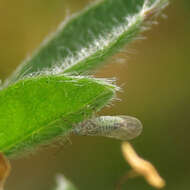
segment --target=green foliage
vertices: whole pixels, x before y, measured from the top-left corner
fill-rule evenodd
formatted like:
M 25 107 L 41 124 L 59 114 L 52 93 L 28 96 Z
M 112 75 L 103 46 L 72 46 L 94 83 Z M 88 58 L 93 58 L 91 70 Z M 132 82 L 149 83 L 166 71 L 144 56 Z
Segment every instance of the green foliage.
M 93 113 L 97 111 L 107 103 L 114 94 L 115 87 L 100 80 L 88 78 L 78 77 L 54 76 L 42 76 L 40 77 L 24 79 L 12 85 L 0 92 L 0 120 L 1 126 L 0 150 L 10 157 L 13 153 L 18 154 L 18 150 L 29 150 L 35 147 L 35 145 L 45 143 L 55 137 L 66 135 L 75 123 L 82 121 Z
M 56 33 L 52 34 L 50 38 L 46 40 L 36 52 L 21 65 L 15 73 L 9 80 L 9 82 L 13 82 L 32 73 L 37 73 L 39 74 L 43 72 L 53 74 L 66 73 L 72 75 L 79 75 L 89 74 L 89 71 L 93 70 L 103 62 L 105 58 L 120 50 L 122 46 L 127 44 L 134 39 L 139 32 L 143 29 L 144 21 L 149 17 L 154 15 L 160 11 L 164 7 L 168 1 L 166 0 L 149 0 L 151 1 L 143 0 L 101 0 L 103 1 L 98 1 L 90 6 L 80 13 L 73 16 L 62 24 L 61 25 Z
M 7 81 L 3 85 L 0 95 L 0 150 L 8 156 L 17 155 L 25 150 L 30 150 L 35 148 L 39 145 L 49 143 L 57 137 L 69 135 L 70 130 L 80 122 L 86 119 L 106 105 L 113 98 L 117 88 L 105 81 L 87 77 L 74 77 L 74 75 L 84 75 L 88 74 L 101 64 L 105 58 L 120 50 L 122 46 L 128 43 L 143 29 L 144 23 L 148 18 L 154 15 L 162 9 L 168 0 L 104 0 L 98 1 L 90 6 L 82 12 L 72 17 L 67 21 L 61 25 L 57 32 L 50 37 L 31 57 L 27 59 Z

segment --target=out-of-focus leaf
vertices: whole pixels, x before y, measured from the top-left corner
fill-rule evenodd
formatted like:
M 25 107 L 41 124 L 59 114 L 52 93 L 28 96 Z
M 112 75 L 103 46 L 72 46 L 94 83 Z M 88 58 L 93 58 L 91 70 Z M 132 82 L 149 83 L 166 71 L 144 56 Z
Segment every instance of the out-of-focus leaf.
M 132 41 L 141 30 L 144 29 L 143 24 L 155 13 L 157 13 L 167 4 L 168 0 L 100 0 L 102 1 L 97 1 L 83 11 L 78 14 L 73 16 L 60 26 L 56 33 L 52 34 L 52 36 L 43 43 L 39 49 L 20 66 L 14 74 L 7 82 L 5 85 L 14 82 L 23 77 L 32 73 L 49 73 L 53 74 L 68 73 L 71 75 L 81 75 L 88 74 L 98 66 L 101 65 L 105 58 L 110 56 L 119 51 L 122 46 Z
M 77 188 L 68 180 L 62 175 L 57 175 L 56 180 L 57 184 L 56 188 L 53 189 L 55 190 L 77 190 Z

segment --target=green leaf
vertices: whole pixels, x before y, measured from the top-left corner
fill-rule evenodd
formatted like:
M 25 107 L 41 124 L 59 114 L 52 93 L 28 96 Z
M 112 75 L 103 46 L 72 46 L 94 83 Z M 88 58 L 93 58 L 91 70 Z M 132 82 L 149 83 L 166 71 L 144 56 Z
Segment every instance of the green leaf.
M 68 135 L 73 126 L 87 118 L 107 104 L 110 99 L 114 96 L 115 86 L 109 84 L 102 80 L 89 78 L 77 77 L 55 76 L 41 76 L 34 78 L 27 78 L 16 83 L 0 91 L 0 151 L 7 156 L 18 155 L 19 152 L 28 151 L 35 148 L 39 145 L 48 143 L 57 137 Z
M 4 87 L 0 92 L 0 151 L 4 153 L 8 156 L 16 155 L 20 152 L 28 151 L 35 148 L 39 145 L 49 143 L 57 137 L 64 137 L 70 133 L 72 128 L 92 115 L 93 113 L 98 111 L 110 101 L 114 95 L 116 87 L 101 80 L 84 77 L 75 77 L 71 75 L 85 75 L 92 71 L 104 61 L 108 57 L 119 50 L 124 45 L 130 42 L 144 27 L 144 23 L 151 17 L 160 11 L 166 4 L 168 0 L 102 0 L 95 3 L 82 12 L 72 17 L 67 21 L 61 25 L 57 32 L 52 35 L 31 57 L 26 60 L 8 80 L 4 83 Z
M 101 0 L 103 1 L 98 1 L 90 6 L 80 13 L 73 16 L 62 24 L 59 28 L 57 32 L 44 42 L 38 50 L 19 67 L 12 77 L 7 81 L 5 86 L 10 83 L 14 82 L 32 73 L 48 73 L 53 74 L 68 73 L 71 75 L 81 75 L 88 74 L 98 66 L 101 65 L 105 58 L 120 50 L 122 46 L 131 42 L 144 27 L 144 23 L 155 13 L 157 13 L 167 4 L 168 0 Z

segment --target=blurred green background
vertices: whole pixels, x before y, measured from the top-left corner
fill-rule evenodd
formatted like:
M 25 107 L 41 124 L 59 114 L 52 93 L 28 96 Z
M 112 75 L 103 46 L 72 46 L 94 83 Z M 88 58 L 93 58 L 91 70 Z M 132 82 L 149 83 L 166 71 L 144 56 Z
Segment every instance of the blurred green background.
M 190 0 L 171 0 L 170 6 L 164 12 L 168 18 L 160 18 L 159 23 L 150 30 L 144 33 L 141 37 L 147 37 L 147 40 L 140 40 L 135 42 L 126 49 L 126 53 L 123 53 L 111 60 L 112 63 L 103 68 L 97 75 L 99 77 L 116 77 L 118 85 L 122 86 L 123 92 L 118 93 L 118 97 L 123 101 L 115 101 L 112 106 L 103 110 L 100 114 L 113 115 L 127 114 L 138 117 L 144 123 L 144 130 L 142 135 L 132 142 L 138 153 L 146 159 L 154 163 L 161 175 L 165 178 L 167 183 L 166 190 L 177 190 L 181 189 L 186 190 L 190 189 L 190 147 L 190 118 L 189 114 L 190 106 L 190 66 L 189 62 L 190 58 Z M 121 177 L 129 168 L 122 156 L 120 149 L 120 142 L 115 140 L 98 137 L 75 137 L 71 137 L 72 144 L 51 146 L 20 159 L 11 161 L 12 165 L 12 173 L 6 185 L 6 190 L 51 190 L 56 173 L 62 173 L 68 178 L 81 190 L 115 190 L 115 187 Z M 0 0 L 0 78 L 5 79 L 17 66 L 21 61 L 33 51 L 48 34 L 54 31 L 59 23 L 67 16 L 81 9 L 91 1 L 84 0 L 19 0 L 15 1 L 11 0 Z M 147 185 L 143 179 L 139 178 L 127 181 L 122 189 L 137 190 L 149 190 L 154 189 Z M 120 58 L 125 58 L 125 64 L 118 63 Z

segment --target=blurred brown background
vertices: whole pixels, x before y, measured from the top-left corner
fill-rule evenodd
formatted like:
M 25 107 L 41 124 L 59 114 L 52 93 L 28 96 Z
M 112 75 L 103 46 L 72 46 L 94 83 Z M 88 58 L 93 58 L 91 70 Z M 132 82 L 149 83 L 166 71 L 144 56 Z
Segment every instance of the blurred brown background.
M 143 34 L 148 39 L 135 42 L 127 49 L 126 55 L 122 55 L 123 57 L 127 56 L 125 64 L 120 64 L 114 59 L 113 63 L 108 65 L 96 75 L 100 77 L 117 77 L 117 84 L 123 87 L 123 92 L 117 95 L 122 101 L 116 101 L 112 107 L 104 109 L 100 114 L 115 115 L 126 114 L 138 117 L 144 123 L 144 130 L 142 135 L 133 142 L 134 147 L 140 155 L 154 163 L 162 176 L 166 179 L 167 183 L 165 189 L 169 190 L 190 189 L 190 137 L 190 118 L 189 114 L 190 106 L 190 66 L 189 62 L 190 58 L 190 0 L 171 0 L 170 5 L 165 12 L 167 19 L 159 19 L 159 24 Z M 56 173 L 62 173 L 67 177 L 81 190 L 114 190 L 120 178 L 129 168 L 122 157 L 120 149 L 120 142 L 115 140 L 97 137 L 71 137 L 72 145 L 52 147 L 39 151 L 33 155 L 30 155 L 24 158 L 12 161 L 13 170 L 6 186 L 6 190 L 51 190 Z M 84 0 L 0 0 L 0 78 L 5 79 L 27 55 L 31 53 L 49 33 L 55 30 L 57 26 L 66 16 L 83 8 L 90 1 Z M 143 179 L 139 178 L 128 181 L 123 187 L 123 189 L 136 190 L 149 190 L 154 189 L 147 185 Z

